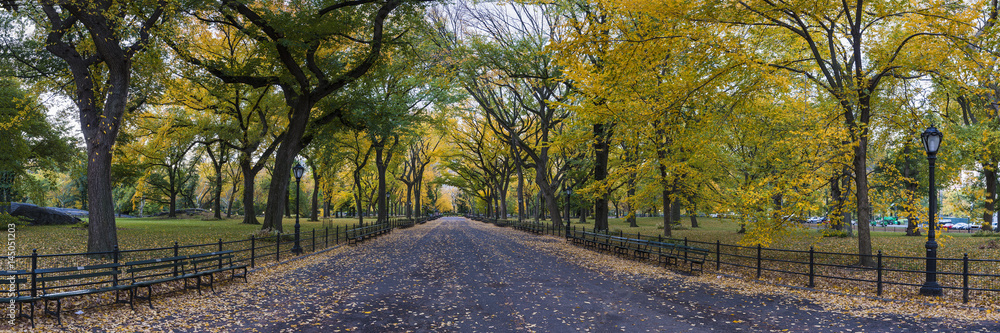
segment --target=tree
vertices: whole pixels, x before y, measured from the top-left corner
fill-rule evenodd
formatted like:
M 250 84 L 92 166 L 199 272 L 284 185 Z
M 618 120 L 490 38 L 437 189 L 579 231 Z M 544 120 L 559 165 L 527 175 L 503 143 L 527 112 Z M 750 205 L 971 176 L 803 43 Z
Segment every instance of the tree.
M 20 58 L 26 67 L 41 69 L 42 74 L 55 81 L 74 86 L 73 92 L 68 92 L 79 112 L 80 124 L 87 150 L 88 206 L 89 210 L 88 241 L 87 252 L 111 252 L 118 243 L 117 237 L 111 174 L 112 152 L 122 124 L 128 111 L 137 108 L 143 101 L 130 98 L 134 87 L 132 77 L 134 65 L 150 43 L 152 30 L 159 26 L 171 5 L 167 0 L 155 0 L 120 2 L 108 0 L 85 1 L 43 2 L 5 8 L 34 21 L 38 35 L 44 36 L 44 49 L 62 60 L 63 64 L 55 68 L 45 68 L 34 59 Z
M 869 225 L 862 222 L 871 220 L 871 203 L 869 197 L 868 156 L 872 125 L 877 118 L 874 113 L 880 100 L 878 94 L 887 82 L 915 78 L 931 70 L 915 56 L 946 42 L 950 28 L 954 26 L 950 20 L 952 8 L 960 3 L 940 2 L 927 6 L 921 3 L 899 2 L 871 2 L 856 0 L 824 3 L 803 2 L 739 1 L 730 5 L 721 5 L 716 2 L 705 2 L 690 12 L 690 19 L 715 23 L 720 31 L 743 29 L 749 35 L 719 34 L 719 41 L 713 44 L 766 72 L 777 70 L 807 80 L 839 104 L 838 112 L 846 130 L 844 139 L 852 148 L 852 166 L 858 223 L 859 264 L 866 266 L 874 265 Z M 735 43 L 736 38 L 756 42 L 748 43 Z
M 144 184 L 138 187 L 137 194 L 146 199 L 156 200 L 168 205 L 168 217 L 175 218 L 176 214 L 178 196 L 183 194 L 191 182 L 197 181 L 198 177 L 194 170 L 198 157 L 192 158 L 189 154 L 197 144 L 197 127 L 190 123 L 184 111 L 165 109 L 160 112 L 152 112 L 144 115 L 135 121 L 136 125 L 129 136 L 135 138 L 134 142 L 124 149 L 128 154 L 141 156 L 139 163 L 145 171 L 142 177 Z M 157 191 L 164 199 L 158 200 Z M 148 192 L 145 185 L 151 187 Z
M 183 59 L 206 70 L 227 83 L 247 84 L 254 87 L 277 86 L 282 91 L 288 111 L 288 125 L 276 153 L 274 170 L 265 213 L 264 229 L 282 230 L 282 212 L 285 207 L 283 200 L 287 193 L 292 160 L 311 139 L 304 140 L 309 129 L 327 124 L 341 116 L 344 109 L 336 108 L 326 109 L 314 120 L 313 107 L 322 99 L 345 88 L 366 73 L 380 58 L 383 47 L 387 41 L 385 24 L 393 12 L 405 2 L 401 0 L 382 2 L 364 0 L 338 3 L 323 7 L 300 6 L 286 7 L 255 6 L 236 0 L 219 0 L 191 17 L 206 25 L 216 27 L 233 27 L 256 43 L 256 47 L 268 50 L 258 61 L 269 65 L 264 72 L 258 68 L 232 67 L 188 53 L 190 42 L 171 44 L 172 49 Z M 404 13 L 393 17 L 404 23 L 408 20 Z

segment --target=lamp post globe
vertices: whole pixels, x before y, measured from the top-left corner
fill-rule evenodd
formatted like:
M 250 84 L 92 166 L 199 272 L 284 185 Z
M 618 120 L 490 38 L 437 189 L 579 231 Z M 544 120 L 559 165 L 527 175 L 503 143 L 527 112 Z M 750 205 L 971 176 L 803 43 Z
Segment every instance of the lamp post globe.
M 302 254 L 303 250 L 300 245 L 300 233 L 299 212 L 300 186 L 301 177 L 303 176 L 305 169 L 298 161 L 292 169 L 294 175 L 296 179 L 296 199 L 295 203 L 296 207 L 296 217 L 294 229 L 295 229 L 295 242 L 293 247 L 291 250 L 294 254 L 298 255 Z
M 926 272 L 925 283 L 921 286 L 919 294 L 929 296 L 941 296 L 943 293 L 943 288 L 937 283 L 937 270 L 936 266 L 937 252 L 938 245 L 935 239 L 936 233 L 936 221 L 937 197 L 935 179 L 935 166 L 936 156 L 943 138 L 943 134 L 932 125 L 921 134 L 921 140 L 924 146 L 927 156 L 929 169 L 928 174 L 928 180 L 929 190 L 928 197 L 929 201 L 928 214 L 928 240 L 925 245 L 926 251 Z

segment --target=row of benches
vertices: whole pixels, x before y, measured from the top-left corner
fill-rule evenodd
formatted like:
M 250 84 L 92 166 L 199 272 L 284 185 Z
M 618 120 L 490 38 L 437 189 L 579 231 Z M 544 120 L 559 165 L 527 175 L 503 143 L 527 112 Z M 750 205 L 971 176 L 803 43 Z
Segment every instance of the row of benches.
M 641 259 L 650 259 L 655 255 L 659 264 L 668 265 L 678 265 L 682 262 L 689 263 L 689 271 L 694 272 L 696 264 L 699 272 L 703 271 L 704 263 L 711 251 L 703 249 L 666 242 L 616 236 L 608 234 L 583 231 L 573 231 L 570 238 L 573 243 L 582 245 L 589 248 L 611 252 L 620 255 L 625 255 Z
M 402 228 L 410 227 L 416 224 L 422 224 L 440 217 L 440 215 L 435 215 L 435 216 L 416 218 L 418 219 L 403 219 L 390 223 L 377 223 L 345 230 L 345 234 L 349 244 L 357 244 L 384 234 L 391 232 L 395 227 Z
M 158 284 L 183 280 L 185 289 L 197 289 L 200 295 L 202 286 L 209 286 L 214 293 L 215 273 L 231 272 L 230 279 L 241 278 L 247 282 L 247 265 L 233 262 L 234 251 L 228 250 L 185 256 L 178 256 L 120 263 L 112 263 L 86 266 L 37 269 L 33 271 L 22 270 L 0 271 L 6 294 L 0 299 L 0 303 L 17 303 L 17 317 L 29 318 L 34 328 L 34 310 L 36 301 L 43 301 L 44 312 L 55 316 L 61 326 L 61 305 L 64 298 L 108 292 L 115 292 L 115 302 L 128 302 L 134 311 L 134 299 L 147 300 L 152 310 L 152 287 Z M 30 306 L 30 316 L 21 310 L 24 303 Z M 55 311 L 49 311 L 49 302 L 55 302 Z M 146 296 L 141 296 L 137 291 L 146 288 Z M 119 296 L 127 292 L 128 298 L 123 301 Z

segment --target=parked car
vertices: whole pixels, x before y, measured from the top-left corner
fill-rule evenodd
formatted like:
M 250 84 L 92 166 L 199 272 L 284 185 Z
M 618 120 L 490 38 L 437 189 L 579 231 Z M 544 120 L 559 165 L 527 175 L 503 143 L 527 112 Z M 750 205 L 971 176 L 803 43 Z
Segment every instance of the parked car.
M 952 224 L 950 229 L 961 230 L 969 230 L 971 229 L 971 225 L 966 223 L 955 223 L 957 224 Z
M 950 223 L 945 223 L 940 225 L 940 228 L 945 229 L 949 229 L 953 228 L 954 224 Z
M 811 217 L 805 221 L 808 223 L 814 223 L 814 224 L 823 222 L 825 219 L 826 218 L 815 216 L 813 217 Z

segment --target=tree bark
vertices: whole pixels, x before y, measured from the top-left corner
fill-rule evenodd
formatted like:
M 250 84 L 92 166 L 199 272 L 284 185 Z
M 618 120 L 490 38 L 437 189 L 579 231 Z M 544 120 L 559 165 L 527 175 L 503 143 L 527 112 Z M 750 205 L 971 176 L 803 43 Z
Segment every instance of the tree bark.
M 595 138 L 595 156 L 594 179 L 596 183 L 603 184 L 607 177 L 608 169 L 609 146 L 607 140 L 607 134 L 605 133 L 604 124 L 593 124 L 593 130 Z M 595 221 L 594 228 L 597 230 L 609 230 L 608 219 L 608 206 L 609 192 L 605 190 L 598 194 L 595 204 Z
M 995 211 L 997 194 L 997 161 L 993 160 L 986 163 L 981 163 L 981 168 L 982 168 L 986 184 L 985 210 L 983 214 L 983 221 L 982 230 L 987 231 L 992 231 L 993 215 Z
M 309 221 L 319 221 L 319 202 L 320 182 L 321 179 L 318 172 L 315 172 L 314 168 L 314 186 L 312 196 L 311 209 L 311 213 Z
M 692 228 L 698 228 L 699 226 L 697 218 L 697 213 L 696 206 L 692 199 L 692 203 L 689 208 L 688 212 Z
M 386 194 L 387 190 L 386 183 L 386 171 L 393 155 L 393 150 L 398 142 L 398 136 L 393 136 L 394 143 L 386 150 L 385 143 L 389 138 L 385 137 L 375 144 L 376 159 L 375 160 L 378 173 L 378 192 L 377 197 L 378 206 L 377 219 L 379 223 L 382 223 L 388 221 L 388 210 Z
M 240 168 L 243 174 L 243 180 L 244 184 L 243 189 L 243 197 L 244 215 L 243 224 L 252 224 L 256 225 L 260 224 L 256 217 L 254 198 L 255 183 L 256 170 L 252 167 L 249 154 L 245 153 L 241 153 Z
M 854 165 L 854 177 L 855 181 L 858 219 L 859 265 L 869 267 L 874 266 L 874 260 L 872 256 L 872 247 L 870 235 L 870 227 L 868 222 L 871 218 L 871 206 L 868 191 L 867 158 L 868 138 L 863 134 L 859 139 L 855 148 Z M 851 222 L 847 221 L 848 229 Z

